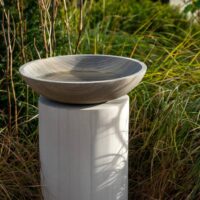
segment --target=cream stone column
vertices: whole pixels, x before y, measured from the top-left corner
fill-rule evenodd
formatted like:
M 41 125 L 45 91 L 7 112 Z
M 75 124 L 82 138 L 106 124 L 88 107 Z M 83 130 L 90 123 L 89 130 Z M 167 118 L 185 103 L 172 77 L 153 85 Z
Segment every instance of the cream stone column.
M 90 105 L 73 105 L 57 103 L 49 100 L 41 96 L 39 100 L 39 141 L 41 170 L 41 183 L 44 200 L 128 200 L 128 135 L 129 113 L 129 97 L 126 95 L 122 97 L 102 104 Z

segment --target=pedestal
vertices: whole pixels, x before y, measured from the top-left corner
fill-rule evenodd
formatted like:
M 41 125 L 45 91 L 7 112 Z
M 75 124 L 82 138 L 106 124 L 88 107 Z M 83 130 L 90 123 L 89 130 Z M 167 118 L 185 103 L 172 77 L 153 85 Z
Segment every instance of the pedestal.
M 127 95 L 122 97 L 102 104 L 94 105 L 70 105 L 57 103 L 40 97 L 39 102 L 39 141 L 41 168 L 41 183 L 43 196 L 45 200 L 128 200 L 128 134 L 129 112 L 129 98 Z

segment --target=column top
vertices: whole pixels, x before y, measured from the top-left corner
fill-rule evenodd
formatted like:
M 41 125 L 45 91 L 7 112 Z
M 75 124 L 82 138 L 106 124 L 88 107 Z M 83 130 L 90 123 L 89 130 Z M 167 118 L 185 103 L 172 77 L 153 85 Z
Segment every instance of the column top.
M 77 110 L 94 110 L 109 109 L 115 107 L 119 107 L 121 105 L 125 105 L 123 104 L 129 103 L 129 96 L 127 95 L 125 95 L 121 97 L 110 101 L 104 102 L 106 103 L 94 104 L 66 104 L 53 101 L 46 98 L 42 96 L 39 97 L 39 103 L 44 105 L 59 109 L 70 109 Z

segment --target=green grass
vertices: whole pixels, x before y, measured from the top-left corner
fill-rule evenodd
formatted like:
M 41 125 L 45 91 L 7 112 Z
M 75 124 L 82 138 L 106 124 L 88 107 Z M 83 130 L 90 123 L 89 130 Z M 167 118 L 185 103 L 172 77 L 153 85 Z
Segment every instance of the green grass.
M 131 0 L 119 1 L 107 0 L 104 6 L 103 0 L 89 6 L 85 3 L 84 14 L 84 29 L 77 53 L 91 53 L 121 55 L 139 59 L 147 64 L 148 70 L 142 83 L 129 94 L 131 101 L 129 160 L 129 194 L 130 200 L 135 199 L 186 199 L 197 200 L 200 195 L 200 75 L 200 25 L 189 23 L 183 15 L 178 13 L 178 10 L 158 3 L 154 4 L 147 0 L 139 3 Z M 37 96 L 19 77 L 18 68 L 24 61 L 21 54 L 21 38 L 19 30 L 19 22 L 16 5 L 6 7 L 10 10 L 16 25 L 16 43 L 13 55 L 13 70 L 15 89 L 17 100 L 19 130 L 17 134 L 14 119 L 13 93 L 10 91 L 12 103 L 12 129 L 10 133 L 7 128 L 8 116 L 7 105 L 8 97 L 5 78 L 6 58 L 5 45 L 0 46 L 1 56 L 0 71 L 1 75 L 0 102 L 1 109 L 0 122 L 1 126 L 0 133 L 0 199 L 40 199 L 38 149 L 37 110 Z M 77 27 L 79 16 L 79 9 L 70 6 L 67 14 L 70 18 L 70 29 L 68 33 L 64 22 L 66 14 L 60 1 L 58 12 L 55 25 L 56 47 L 53 52 L 54 55 L 69 54 L 75 51 L 78 33 Z M 33 20 L 26 20 L 27 28 L 24 34 L 24 47 L 26 56 L 25 61 L 39 58 L 35 47 L 36 45 L 41 58 L 51 54 L 45 52 L 42 36 L 42 29 L 37 2 L 31 1 L 24 5 L 24 18 L 32 15 L 30 7 L 39 15 L 33 15 Z M 4 38 L 1 30 L 0 37 Z

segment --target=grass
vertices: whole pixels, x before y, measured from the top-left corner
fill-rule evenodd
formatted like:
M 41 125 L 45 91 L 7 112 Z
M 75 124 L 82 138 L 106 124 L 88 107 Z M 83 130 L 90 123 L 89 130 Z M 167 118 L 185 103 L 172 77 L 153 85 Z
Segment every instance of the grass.
M 58 1 L 58 11 L 55 20 L 54 32 L 56 40 L 54 46 L 51 40 L 53 36 L 48 33 L 52 30 L 51 21 L 47 20 L 52 8 L 47 9 L 43 4 L 39 4 L 35 1 L 20 1 L 20 5 L 14 4 L 4 4 L 4 11 L 1 3 L 0 13 L 9 14 L 11 19 L 9 25 L 5 16 L 1 20 L 7 35 L 9 34 L 8 28 L 12 29 L 10 35 L 11 43 L 15 45 L 12 52 L 6 52 L 5 42 L 0 47 L 1 54 L 0 71 L 1 75 L 0 102 L 0 126 L 0 199 L 41 199 L 40 189 L 38 153 L 37 108 L 37 95 L 29 88 L 24 83 L 19 76 L 18 70 L 20 65 L 30 60 L 53 55 L 70 54 L 77 49 L 77 53 L 90 53 L 122 55 L 139 59 L 147 64 L 148 70 L 143 82 L 129 94 L 131 102 L 129 157 L 129 199 L 188 199 L 195 200 L 200 197 L 200 86 L 200 25 L 189 23 L 184 15 L 178 13 L 177 9 L 158 3 L 153 3 L 147 0 L 139 2 L 129 0 L 121 1 L 102 1 L 90 3 L 86 1 L 83 8 L 83 22 L 84 26 L 78 47 L 77 42 L 80 31 L 79 22 L 79 8 L 68 5 L 64 6 L 64 1 Z M 4 41 L 3 28 L 0 33 L 0 38 Z M 11 64 L 7 55 L 14 60 Z M 9 117 L 11 122 L 11 128 L 8 127 Z M 9 116 L 9 96 L 11 108 Z M 12 70 L 13 76 L 9 78 Z

